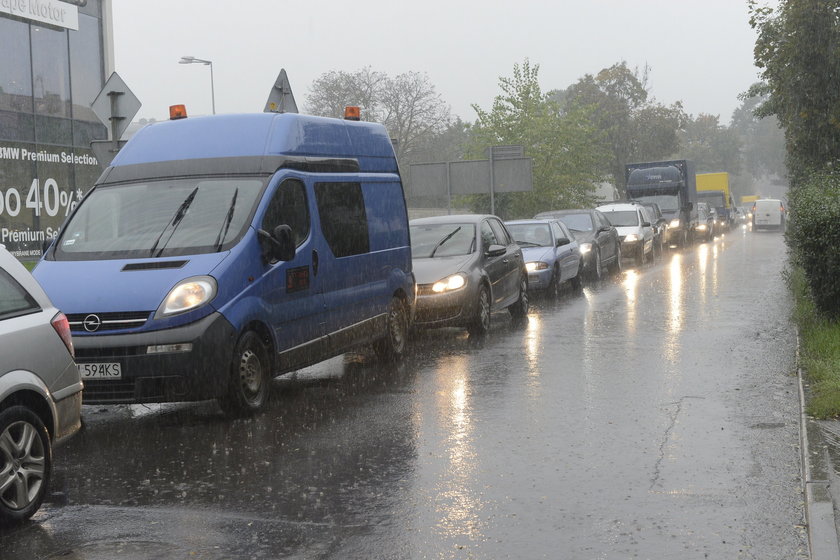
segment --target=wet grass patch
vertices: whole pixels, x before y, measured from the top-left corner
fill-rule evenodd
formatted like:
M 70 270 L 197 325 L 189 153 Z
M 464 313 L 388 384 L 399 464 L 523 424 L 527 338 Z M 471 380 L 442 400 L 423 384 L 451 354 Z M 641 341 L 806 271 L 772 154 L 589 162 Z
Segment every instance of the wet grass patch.
M 807 414 L 820 419 L 840 417 L 840 321 L 830 319 L 818 313 L 815 303 L 810 294 L 802 269 L 796 268 L 789 272 L 788 281 L 795 300 L 794 319 L 799 328 L 800 342 L 800 364 L 808 387 L 806 407 Z

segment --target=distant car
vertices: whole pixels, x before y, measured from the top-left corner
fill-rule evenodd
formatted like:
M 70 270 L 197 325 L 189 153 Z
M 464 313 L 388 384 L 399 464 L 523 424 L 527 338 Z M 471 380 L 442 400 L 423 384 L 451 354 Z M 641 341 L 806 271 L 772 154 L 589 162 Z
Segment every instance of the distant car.
M 633 256 L 637 265 L 641 265 L 647 260 L 653 260 L 654 256 L 653 242 L 654 236 L 651 220 L 646 208 L 640 204 L 633 202 L 626 202 L 622 203 L 612 203 L 599 206 L 598 208 L 617 229 L 621 240 L 621 253 L 625 256 Z
M 697 241 L 708 242 L 712 240 L 718 227 L 716 223 L 716 217 L 714 209 L 710 207 L 708 203 L 702 202 L 697 202 L 697 208 L 698 220 L 692 231 L 692 240 Z
M 451 215 L 416 219 L 410 222 L 410 228 L 413 268 L 416 280 L 416 308 L 414 324 L 419 327 L 435 327 L 452 326 L 465 327 L 473 334 L 484 334 L 489 331 L 491 312 L 507 308 L 515 322 L 521 322 L 526 318 L 529 307 L 528 292 L 528 276 L 521 248 L 515 242 L 499 218 L 491 215 Z
M 0 245 L 0 524 L 19 522 L 29 518 L 39 509 L 48 489 L 52 467 L 52 448 L 79 430 L 83 383 L 75 362 L 69 324 L 66 316 L 54 307 L 40 286 L 25 268 Z
M 786 222 L 786 211 L 783 202 L 778 199 L 759 199 L 754 202 L 752 209 L 752 219 L 753 229 L 775 229 L 784 230 Z
M 654 248 L 656 252 L 661 253 L 665 245 L 665 240 L 668 222 L 668 220 L 664 217 L 658 204 L 654 202 L 640 202 L 641 205 L 647 207 L 654 233 Z
M 621 246 L 618 231 L 601 212 L 595 209 L 564 209 L 539 213 L 533 218 L 538 219 L 554 218 L 565 224 L 578 241 L 583 261 L 583 272 L 586 277 L 596 280 L 600 280 L 608 269 L 616 273 L 621 271 Z
M 581 289 L 582 259 L 578 243 L 573 235 L 561 221 L 548 219 L 535 219 L 504 222 L 506 227 L 522 250 L 528 273 L 528 290 L 545 291 L 550 298 L 559 296 L 563 285 L 567 283 L 575 290 Z

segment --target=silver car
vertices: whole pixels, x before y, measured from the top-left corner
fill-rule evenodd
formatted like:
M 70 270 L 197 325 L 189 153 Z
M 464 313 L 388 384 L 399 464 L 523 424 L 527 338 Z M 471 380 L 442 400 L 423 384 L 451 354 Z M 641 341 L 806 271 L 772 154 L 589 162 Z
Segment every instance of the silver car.
M 0 525 L 26 520 L 38 510 L 48 490 L 52 464 L 52 447 L 78 431 L 81 425 L 80 416 L 83 384 L 74 359 L 69 325 L 66 316 L 55 308 L 34 278 L 13 256 L 0 245 Z

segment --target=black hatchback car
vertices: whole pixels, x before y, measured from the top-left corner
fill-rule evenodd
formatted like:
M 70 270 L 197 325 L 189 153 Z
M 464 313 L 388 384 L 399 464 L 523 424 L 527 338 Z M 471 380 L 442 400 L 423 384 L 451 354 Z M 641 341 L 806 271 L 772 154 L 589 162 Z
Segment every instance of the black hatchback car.
M 583 272 L 587 278 L 595 280 L 601 279 L 607 270 L 617 273 L 621 270 L 621 253 L 619 236 L 616 229 L 602 213 L 595 209 L 564 209 L 539 213 L 534 217 L 538 219 L 553 218 L 561 221 L 571 230 L 579 244 L 583 262 Z

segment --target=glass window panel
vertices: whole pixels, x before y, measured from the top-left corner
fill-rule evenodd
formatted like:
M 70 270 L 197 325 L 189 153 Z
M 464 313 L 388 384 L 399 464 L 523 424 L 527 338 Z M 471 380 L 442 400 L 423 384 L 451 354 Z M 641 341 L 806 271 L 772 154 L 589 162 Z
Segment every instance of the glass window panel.
M 0 110 L 0 140 L 34 141 L 34 116 L 30 113 L 4 111 Z
M 0 58 L 0 110 L 5 110 L 25 112 L 32 112 L 32 75 L 29 42 L 29 24 L 5 18 L 0 18 L 0 53 L 4 53 Z
M 54 116 L 71 117 L 70 104 L 70 76 L 67 32 L 63 30 L 56 30 L 32 25 L 31 30 L 33 80 L 33 89 L 35 105 L 35 113 Z
M 72 128 L 70 119 L 43 115 L 35 115 L 35 122 L 36 141 L 40 144 L 45 144 L 72 145 Z
M 102 64 L 102 52 L 99 19 L 84 15 L 79 15 L 79 30 L 69 32 L 70 48 L 70 70 L 74 119 L 93 122 L 100 122 L 90 107 L 104 84 Z

